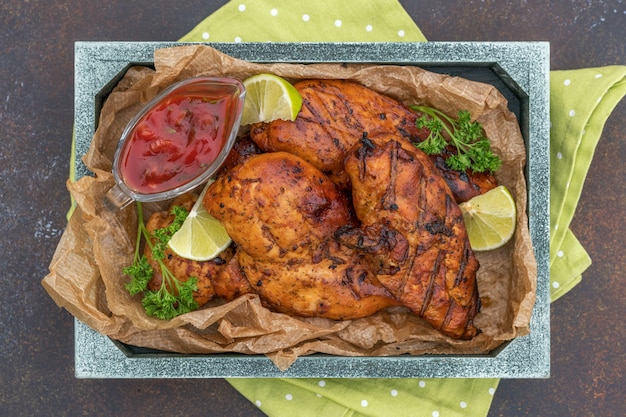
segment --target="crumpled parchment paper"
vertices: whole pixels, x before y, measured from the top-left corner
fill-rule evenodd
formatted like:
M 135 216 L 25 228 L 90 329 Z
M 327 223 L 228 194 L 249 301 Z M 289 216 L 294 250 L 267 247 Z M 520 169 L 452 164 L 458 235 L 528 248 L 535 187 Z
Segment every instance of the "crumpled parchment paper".
M 507 108 L 507 101 L 493 86 L 456 77 L 432 73 L 414 66 L 317 64 L 306 65 L 248 63 L 225 55 L 209 46 L 191 45 L 156 50 L 154 58 L 155 69 L 133 66 L 106 99 L 90 149 L 82 159 L 94 175 L 68 182 L 68 188 L 77 203 L 77 208 L 70 220 L 50 264 L 50 273 L 43 280 L 42 285 L 57 304 L 100 333 L 127 344 L 173 352 L 202 354 L 226 352 L 268 355 L 280 369 L 285 370 L 300 356 L 317 352 L 345 356 L 379 356 L 432 353 L 461 355 L 486 353 L 506 341 L 528 333 L 536 286 L 536 266 L 529 234 L 526 212 L 525 147 L 516 118 Z M 113 155 L 122 130 L 141 106 L 167 86 L 179 80 L 197 76 L 225 76 L 243 79 L 260 72 L 271 72 L 292 81 L 305 78 L 334 78 L 351 79 L 406 103 L 432 106 L 454 116 L 461 110 L 467 110 L 482 124 L 495 152 L 501 156 L 503 165 L 496 175 L 499 182 L 508 188 L 516 200 L 518 216 L 516 233 L 511 242 L 497 250 L 476 254 L 481 265 L 477 279 L 483 307 L 474 322 L 482 332 L 472 340 L 461 341 L 448 338 L 402 307 L 391 308 L 363 319 L 338 321 L 317 318 L 305 319 L 272 312 L 262 306 L 257 296 L 248 294 L 228 303 L 215 299 L 199 310 L 165 321 L 146 316 L 138 295 L 132 298 L 123 286 L 129 279 L 121 271 L 132 263 L 137 223 L 135 205 L 130 206 L 114 216 L 102 215 L 100 209 L 104 194 L 115 183 L 111 171 Z M 146 218 L 154 211 L 163 209 L 169 202 L 143 204 Z

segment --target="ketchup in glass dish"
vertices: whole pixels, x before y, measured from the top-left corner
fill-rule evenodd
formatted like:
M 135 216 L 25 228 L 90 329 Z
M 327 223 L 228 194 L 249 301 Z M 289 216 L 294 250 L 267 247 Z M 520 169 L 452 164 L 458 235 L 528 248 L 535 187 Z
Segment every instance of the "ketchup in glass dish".
M 217 171 L 224 161 L 236 138 L 242 113 L 245 90 L 241 82 L 235 79 L 225 78 L 199 77 L 186 80 L 173 85 L 151 100 L 129 123 L 123 132 L 114 157 L 113 169 L 116 185 L 106 195 L 105 204 L 110 210 L 121 209 L 133 201 L 157 201 L 172 198 L 190 190 L 201 184 Z
M 215 160 L 226 141 L 223 122 L 226 118 L 227 107 L 226 103 L 201 96 L 175 94 L 168 97 L 148 113 L 135 127 L 122 150 L 120 162 L 121 176 L 129 187 L 141 193 L 154 193 L 169 190 L 184 184 L 194 178 Z

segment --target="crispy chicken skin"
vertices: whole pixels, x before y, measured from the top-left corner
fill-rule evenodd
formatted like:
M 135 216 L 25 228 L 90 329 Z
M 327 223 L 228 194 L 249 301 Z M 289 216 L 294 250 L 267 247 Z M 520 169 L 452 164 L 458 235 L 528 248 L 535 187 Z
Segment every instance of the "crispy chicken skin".
M 428 130 L 416 127 L 416 121 L 421 115 L 399 102 L 355 82 L 346 80 L 303 80 L 294 85 L 303 97 L 303 106 L 295 121 L 276 120 L 272 122 L 253 125 L 250 132 L 252 140 L 264 151 L 285 151 L 301 157 L 325 173 L 335 182 L 342 187 L 349 188 L 349 181 L 343 170 L 343 160 L 352 147 L 365 135 L 372 137 L 383 134 L 394 135 L 397 140 L 405 140 L 409 142 L 420 142 L 428 136 Z M 456 197 L 458 203 L 495 187 L 495 180 L 491 174 L 476 175 L 470 172 L 462 172 L 451 170 L 445 163 L 437 163 L 437 167 L 446 180 Z M 442 162 L 446 156 L 439 156 Z
M 348 226 L 335 233 L 340 242 L 365 254 L 379 281 L 399 300 L 416 314 L 425 318 L 435 327 L 451 337 L 469 339 L 478 333 L 472 321 L 479 308 L 478 292 L 475 277 L 479 266 L 470 247 L 461 213 L 446 183 L 437 172 L 429 157 L 409 144 L 379 137 L 375 140 L 365 139 L 347 156 L 345 168 L 352 182 L 355 211 L 362 224 L 359 228 Z
M 299 157 L 282 151 L 253 156 L 221 177 L 209 187 L 204 199 L 205 208 L 223 223 L 229 234 L 238 246 L 234 260 L 223 273 L 238 281 L 244 276 L 266 306 L 275 311 L 306 317 L 313 316 L 334 319 L 349 319 L 367 316 L 383 308 L 399 304 L 377 280 L 362 261 L 362 256 L 353 250 L 338 245 L 334 240 L 334 231 L 354 221 L 347 199 L 324 174 Z
M 196 277 L 198 290 L 193 293 L 194 299 L 200 307 L 216 296 L 216 292 L 214 288 L 213 281 L 230 260 L 235 252 L 232 248 L 227 248 L 217 257 L 209 261 L 194 261 L 180 257 L 168 248 L 164 252 L 166 257 L 162 260 L 172 274 L 181 282 L 185 282 L 191 277 Z M 146 229 L 150 232 L 169 226 L 175 217 L 168 211 L 154 212 L 146 223 Z M 157 290 L 161 287 L 162 278 L 158 264 L 153 259 L 149 245 L 145 245 L 144 252 L 154 271 L 153 277 L 147 285 L 152 290 Z M 188 193 L 177 198 L 172 202 L 171 207 L 180 206 L 190 210 L 198 196 Z

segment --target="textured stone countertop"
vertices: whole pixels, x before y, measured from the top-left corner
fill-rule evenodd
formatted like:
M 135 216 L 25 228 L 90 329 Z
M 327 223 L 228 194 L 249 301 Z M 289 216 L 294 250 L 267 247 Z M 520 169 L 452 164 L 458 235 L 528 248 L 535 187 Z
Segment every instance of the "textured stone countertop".
M 0 277 L 0 415 L 12 416 L 77 415 L 103 416 L 174 415 L 199 416 L 259 416 L 263 414 L 223 380 L 83 380 L 74 378 L 74 320 L 70 314 L 55 305 L 40 284 L 65 226 L 69 199 L 65 184 L 68 173 L 73 115 L 73 55 L 74 41 L 175 41 L 225 2 L 190 0 L 172 10 L 172 1 L 99 2 L 58 0 L 44 1 L 3 2 L 0 8 L 0 190 L 0 251 L 3 255 Z M 594 158 L 572 228 L 593 259 L 593 265 L 584 273 L 582 283 L 552 305 L 552 378 L 543 380 L 503 380 L 495 395 L 490 416 L 619 416 L 626 414 L 626 327 L 620 320 L 626 309 L 626 258 L 622 250 L 626 227 L 626 176 L 624 161 L 626 157 L 626 101 L 621 102 L 608 120 Z M 626 5 L 620 0 L 591 2 L 579 0 L 546 3 L 513 1 L 429 1 L 402 1 L 427 38 L 434 41 L 551 41 L 551 69 L 570 69 L 626 63 Z

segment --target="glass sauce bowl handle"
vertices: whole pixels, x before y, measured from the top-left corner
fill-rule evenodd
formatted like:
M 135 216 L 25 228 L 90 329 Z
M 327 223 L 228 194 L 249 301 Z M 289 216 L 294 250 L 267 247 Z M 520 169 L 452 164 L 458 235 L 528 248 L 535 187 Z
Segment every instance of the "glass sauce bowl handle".
M 104 208 L 110 212 L 116 212 L 124 208 L 130 204 L 134 200 L 122 190 L 119 185 L 115 184 L 106 194 L 104 200 Z

